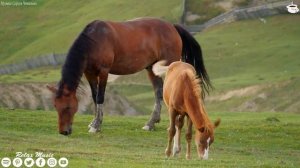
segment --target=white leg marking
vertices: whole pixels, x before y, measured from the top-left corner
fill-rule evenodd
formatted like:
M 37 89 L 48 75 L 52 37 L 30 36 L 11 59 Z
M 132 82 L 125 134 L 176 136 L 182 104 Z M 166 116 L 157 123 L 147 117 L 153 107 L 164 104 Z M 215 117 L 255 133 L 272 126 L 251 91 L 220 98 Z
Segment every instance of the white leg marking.
M 97 131 L 97 129 L 93 127 L 90 127 L 89 132 L 90 133 L 96 133 Z
M 174 136 L 173 151 L 173 156 L 175 156 L 179 151 L 179 137 L 180 139 L 179 135 L 180 137 L 179 133 L 178 128 L 179 127 L 175 126 L 176 130 L 175 136 Z

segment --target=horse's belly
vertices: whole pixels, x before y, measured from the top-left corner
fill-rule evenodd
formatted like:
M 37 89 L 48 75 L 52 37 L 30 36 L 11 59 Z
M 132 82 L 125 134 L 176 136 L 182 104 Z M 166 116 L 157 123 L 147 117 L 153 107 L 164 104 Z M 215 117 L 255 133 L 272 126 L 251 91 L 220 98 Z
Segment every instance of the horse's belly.
M 114 62 L 111 68 L 109 73 L 117 75 L 124 75 L 133 74 L 140 71 L 144 69 L 151 64 L 152 64 L 152 62 L 139 59 L 130 59 L 122 61 Z

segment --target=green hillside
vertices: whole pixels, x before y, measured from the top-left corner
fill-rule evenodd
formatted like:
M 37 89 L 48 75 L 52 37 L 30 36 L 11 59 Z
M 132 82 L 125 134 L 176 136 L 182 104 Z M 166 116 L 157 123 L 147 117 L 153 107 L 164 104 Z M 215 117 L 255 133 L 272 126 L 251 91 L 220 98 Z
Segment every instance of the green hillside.
M 217 26 L 195 35 L 202 47 L 206 66 L 215 88 L 211 93 L 212 98 L 207 99 L 208 110 L 219 111 L 283 111 L 300 113 L 300 105 L 299 101 L 300 97 L 300 62 L 298 56 L 300 52 L 300 21 L 300 15 L 285 15 L 266 18 L 265 23 L 258 19 L 238 22 Z M 134 104 L 137 109 L 143 113 L 150 113 L 153 106 L 154 99 L 152 89 L 149 81 L 148 81 L 146 72 L 142 72 L 133 75 L 123 76 L 108 85 L 108 90 L 112 90 L 118 92 Z M 54 70 L 44 69 L 33 70 L 11 75 L 4 75 L 0 76 L 0 81 L 5 83 L 24 82 L 57 82 L 60 78 L 60 68 Z
M 220 127 L 216 130 L 215 137 L 215 141 L 211 148 L 209 155 L 209 159 L 205 161 L 197 159 L 194 142 L 192 144 L 192 160 L 185 160 L 185 142 L 184 133 L 182 136 L 182 152 L 178 158 L 174 158 L 166 159 L 164 153 L 167 140 L 167 128 L 168 120 L 166 115 L 166 111 L 164 111 L 161 123 L 157 125 L 156 130 L 151 132 L 146 132 L 141 129 L 148 116 L 133 117 L 111 116 L 104 116 L 103 128 L 101 133 L 95 134 L 91 134 L 87 133 L 87 126 L 92 119 L 92 115 L 76 115 L 73 127 L 73 135 L 66 137 L 58 134 L 56 126 L 56 113 L 53 112 L 18 110 L 11 111 L 6 109 L 0 108 L 0 157 L 8 157 L 13 158 L 16 156 L 15 152 L 32 153 L 38 152 L 53 153 L 55 158 L 65 157 L 69 159 L 69 166 L 74 168 L 81 167 L 142 167 L 212 167 L 296 167 L 300 164 L 299 160 L 300 154 L 300 147 L 298 141 L 300 137 L 299 130 L 300 125 L 296 114 L 271 113 L 261 113 L 257 116 L 252 113 L 240 113 L 210 112 L 209 114 L 212 121 L 221 116 L 222 121 Z
M 146 0 L 129 0 L 125 1 L 111 0 L 103 0 L 99 1 L 89 0 L 79 0 L 75 1 L 69 0 L 64 1 L 56 0 L 47 1 L 41 0 L 36 0 L 37 5 L 31 6 L 0 6 L 0 18 L 1 22 L 0 35 L 0 64 L 10 63 L 30 57 L 50 53 L 66 53 L 69 47 L 84 26 L 96 19 L 121 21 L 138 17 L 142 17 L 149 16 L 163 18 L 176 23 L 181 14 L 181 0 L 167 0 L 163 1 L 155 0 L 150 1 Z M 18 0 L 15 2 L 23 2 Z
M 253 20 L 236 22 L 215 27 L 199 34 L 196 37 L 202 46 L 209 73 L 214 82 L 215 87 L 222 90 L 230 88 L 241 87 L 256 84 L 263 84 L 289 80 L 300 76 L 300 62 L 298 56 L 300 52 L 300 15 L 283 15 L 285 16 L 280 16 L 265 18 L 266 24 L 258 19 Z

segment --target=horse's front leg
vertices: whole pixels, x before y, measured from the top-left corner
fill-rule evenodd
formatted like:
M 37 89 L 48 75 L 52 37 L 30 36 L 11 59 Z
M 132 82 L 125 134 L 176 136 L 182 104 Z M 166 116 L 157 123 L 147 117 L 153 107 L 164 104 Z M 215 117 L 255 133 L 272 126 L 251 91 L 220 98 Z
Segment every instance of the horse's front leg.
M 193 125 L 191 120 L 188 116 L 187 119 L 187 124 L 186 139 L 187 143 L 186 152 L 186 159 L 191 159 L 191 148 L 192 132 L 192 125 Z
M 152 70 L 152 66 L 148 68 L 147 69 L 149 78 L 153 86 L 153 87 L 155 94 L 155 103 L 153 111 L 151 117 L 147 123 L 143 128 L 145 130 L 149 131 L 154 129 L 154 124 L 160 122 L 160 121 L 161 103 L 163 99 L 163 81 L 161 77 L 155 75 Z
M 101 131 L 101 126 L 103 119 L 103 107 L 105 92 L 106 85 L 107 83 L 108 73 L 102 73 L 102 74 L 98 76 L 98 81 L 96 97 L 96 105 L 95 118 L 89 126 L 90 127 L 89 132 L 94 133 L 100 131 Z
M 170 157 L 172 151 L 171 150 L 171 144 L 173 140 L 173 139 L 176 132 L 175 125 L 176 114 L 177 116 L 175 109 L 174 111 L 171 107 L 169 110 L 169 115 L 170 125 L 168 129 L 168 140 L 167 147 L 165 151 L 166 156 L 169 157 Z

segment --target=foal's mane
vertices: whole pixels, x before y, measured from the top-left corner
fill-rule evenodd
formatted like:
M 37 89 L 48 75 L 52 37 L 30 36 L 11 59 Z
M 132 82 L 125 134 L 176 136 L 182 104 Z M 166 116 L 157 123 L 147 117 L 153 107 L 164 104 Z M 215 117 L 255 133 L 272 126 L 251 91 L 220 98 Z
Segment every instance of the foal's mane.
M 188 78 L 191 83 L 192 88 L 192 92 L 196 98 L 198 102 L 200 108 L 202 108 L 202 110 L 200 110 L 202 116 L 204 120 L 205 131 L 207 131 L 211 132 L 211 128 L 212 129 L 210 125 L 211 125 L 211 121 L 209 119 L 204 106 L 203 100 L 203 96 L 200 95 L 202 95 L 201 82 L 200 78 L 196 75 L 196 72 L 193 72 L 188 70 L 187 73 L 186 72 Z
M 62 77 L 59 83 L 58 84 L 58 91 L 56 96 L 59 97 L 62 95 L 64 85 L 66 85 L 69 91 L 76 91 L 77 87 L 78 87 L 85 67 L 86 59 L 91 50 L 93 45 L 95 41 L 89 37 L 88 33 L 90 28 L 91 28 L 91 24 L 88 24 L 80 34 L 72 45 L 68 52 L 65 62 L 62 68 L 62 72 L 61 73 Z

